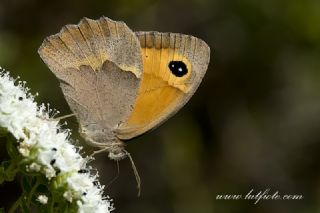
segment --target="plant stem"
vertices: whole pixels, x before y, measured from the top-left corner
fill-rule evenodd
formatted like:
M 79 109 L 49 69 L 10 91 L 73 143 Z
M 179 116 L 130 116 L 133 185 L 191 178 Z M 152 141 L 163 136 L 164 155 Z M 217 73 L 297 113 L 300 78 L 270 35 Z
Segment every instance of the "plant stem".
M 20 204 L 21 200 L 22 197 L 19 197 L 15 202 L 10 209 L 8 213 L 14 213 L 16 209 L 17 209 Z
M 51 204 L 49 208 L 50 208 L 49 211 L 50 213 L 54 213 L 54 204 L 55 200 L 54 202 L 54 196 L 53 195 L 51 196 L 52 198 Z
M 34 193 L 37 188 L 40 184 L 40 181 L 38 177 L 36 177 L 36 182 L 32 188 L 28 196 L 27 203 L 28 206 L 30 206 L 30 203 Z

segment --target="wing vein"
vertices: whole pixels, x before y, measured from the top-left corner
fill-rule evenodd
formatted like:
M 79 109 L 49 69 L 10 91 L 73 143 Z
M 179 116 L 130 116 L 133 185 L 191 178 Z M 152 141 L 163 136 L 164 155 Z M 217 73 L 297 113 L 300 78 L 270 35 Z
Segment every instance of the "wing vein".
M 93 67 L 90 61 L 87 57 L 87 56 L 83 51 L 78 43 L 78 41 L 77 43 L 69 28 L 67 26 L 66 29 L 69 33 L 71 37 L 76 44 L 79 50 L 82 54 L 82 57 L 83 55 L 86 59 L 88 64 L 92 67 Z

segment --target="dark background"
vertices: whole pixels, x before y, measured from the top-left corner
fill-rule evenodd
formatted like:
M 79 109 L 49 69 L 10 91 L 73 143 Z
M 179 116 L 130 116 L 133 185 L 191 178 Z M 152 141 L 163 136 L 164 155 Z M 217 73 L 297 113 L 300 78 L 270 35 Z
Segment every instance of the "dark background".
M 64 24 L 76 24 L 82 17 L 97 18 L 103 15 L 116 20 L 122 20 L 134 31 L 146 31 L 150 30 L 176 32 L 193 35 L 201 38 L 207 42 L 211 48 L 211 63 L 200 87 L 188 104 L 175 116 L 157 129 L 129 142 L 127 149 L 132 155 L 139 170 L 143 182 L 141 198 L 136 197 L 135 181 L 129 160 L 120 161 L 120 177 L 105 190 L 105 194 L 114 198 L 116 212 L 162 213 L 257 212 L 320 212 L 320 157 L 319 153 L 320 143 L 320 0 L 270 0 L 266 1 L 244 0 L 225 1 L 221 0 L 135 0 L 119 0 L 115 1 L 97 0 L 85 1 L 57 0 L 53 1 L 33 0 L 0 0 L 0 65 L 10 71 L 13 77 L 19 76 L 27 81 L 32 93 L 40 92 L 36 99 L 39 103 L 44 102 L 61 111 L 62 115 L 69 114 L 70 111 L 54 76 L 40 59 L 36 51 L 45 37 L 58 32 Z M 216 194 L 246 194 L 253 188 L 255 192 L 269 188 L 282 194 L 301 194 L 305 197 L 301 200 L 277 201 L 260 201 L 256 206 L 250 200 L 226 201 L 216 200 Z M 116 164 L 103 155 L 98 155 L 95 165 L 99 169 L 101 182 L 107 185 L 116 174 Z M 18 192 L 19 184 L 14 182 L 0 187 L 0 206 L 10 206 Z M 76 119 L 68 119 L 69 127 L 73 129 L 74 135 L 82 143 L 82 139 L 78 137 Z M 93 150 L 87 147 L 88 153 Z

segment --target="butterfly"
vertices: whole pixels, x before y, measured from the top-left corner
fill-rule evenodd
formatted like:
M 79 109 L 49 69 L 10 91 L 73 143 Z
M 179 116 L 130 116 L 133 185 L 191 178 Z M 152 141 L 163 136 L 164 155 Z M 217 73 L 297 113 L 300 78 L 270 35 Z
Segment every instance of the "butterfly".
M 65 25 L 59 33 L 48 37 L 44 40 L 38 51 L 41 58 L 59 80 L 62 91 L 72 111 L 75 115 L 79 123 L 79 131 L 87 143 L 109 153 L 109 159 L 120 160 L 128 155 L 123 141 L 131 139 L 148 131 L 158 126 L 178 111 L 191 97 L 198 87 L 207 69 L 210 58 L 210 47 L 202 40 L 193 36 L 176 33 L 146 32 L 133 32 L 124 22 L 112 20 L 103 16 L 97 20 L 83 18 L 78 25 Z

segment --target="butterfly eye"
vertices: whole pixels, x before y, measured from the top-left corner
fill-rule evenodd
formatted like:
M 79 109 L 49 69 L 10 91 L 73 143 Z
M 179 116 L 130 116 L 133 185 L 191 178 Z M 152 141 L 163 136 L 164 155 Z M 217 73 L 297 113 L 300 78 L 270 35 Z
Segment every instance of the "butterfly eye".
M 178 77 L 181 77 L 188 73 L 188 71 L 187 67 L 185 63 L 181 61 L 171 61 L 168 66 L 172 73 L 173 74 Z

